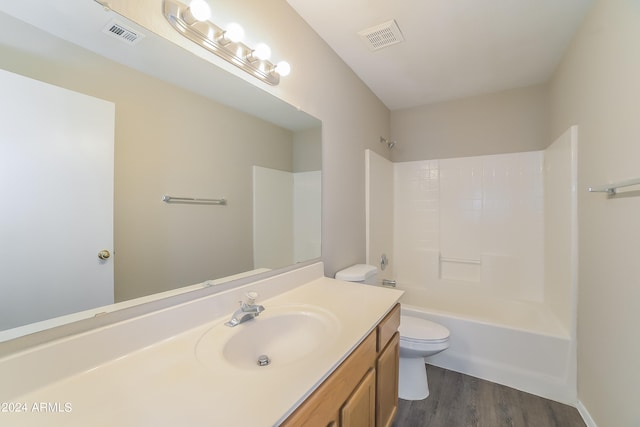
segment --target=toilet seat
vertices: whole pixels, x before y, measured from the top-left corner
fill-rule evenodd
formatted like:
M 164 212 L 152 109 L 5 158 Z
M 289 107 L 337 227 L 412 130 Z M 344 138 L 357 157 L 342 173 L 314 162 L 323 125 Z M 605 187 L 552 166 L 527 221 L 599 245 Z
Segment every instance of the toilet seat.
M 400 340 L 409 343 L 440 343 L 448 341 L 450 333 L 448 329 L 443 326 L 425 319 L 409 316 L 401 315 L 401 321 L 399 329 L 400 333 Z

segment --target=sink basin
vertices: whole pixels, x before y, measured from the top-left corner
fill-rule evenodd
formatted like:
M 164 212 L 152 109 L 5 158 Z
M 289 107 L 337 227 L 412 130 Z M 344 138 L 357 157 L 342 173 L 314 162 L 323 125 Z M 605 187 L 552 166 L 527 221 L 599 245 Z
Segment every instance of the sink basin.
M 272 369 L 298 362 L 312 355 L 321 353 L 337 337 L 340 327 L 337 317 L 330 312 L 319 307 L 308 305 L 266 307 L 266 310 L 257 317 L 234 327 L 228 327 L 221 323 L 208 330 L 199 341 L 196 348 L 196 356 L 201 363 L 212 369 L 227 368 L 231 367 L 244 370 Z M 258 364 L 258 359 L 264 355 L 268 357 L 269 363 L 263 367 Z

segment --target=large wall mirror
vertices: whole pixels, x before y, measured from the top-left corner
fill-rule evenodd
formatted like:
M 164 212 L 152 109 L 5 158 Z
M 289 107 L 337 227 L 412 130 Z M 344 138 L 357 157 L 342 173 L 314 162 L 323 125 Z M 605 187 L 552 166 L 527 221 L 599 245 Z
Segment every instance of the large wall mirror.
M 0 342 L 50 326 L 52 318 L 78 320 L 72 314 L 79 311 L 94 316 L 97 303 L 79 298 L 67 279 L 54 278 L 53 268 L 72 271 L 76 262 L 111 272 L 111 288 L 106 293 L 114 308 L 186 290 L 215 286 L 230 279 L 257 274 L 268 275 L 286 267 L 320 257 L 321 161 L 321 122 L 225 71 L 88 0 L 27 0 L 0 5 L 0 84 L 11 88 L 34 84 L 33 101 L 15 91 L 11 100 L 3 95 L 4 128 L 10 121 L 26 128 L 0 133 L 0 186 L 3 199 L 0 217 L 0 301 Z M 75 258 L 68 259 L 75 238 L 101 226 L 95 224 L 91 188 L 102 187 L 74 174 L 76 162 L 90 177 L 98 171 L 69 147 L 60 160 L 52 147 L 55 131 L 46 126 L 72 128 L 80 121 L 79 138 L 89 146 L 110 132 L 103 131 L 88 118 L 91 108 L 80 104 L 76 113 L 61 106 L 59 90 L 112 110 L 112 157 L 88 153 L 112 164 L 111 209 L 112 242 L 96 243 Z M 145 35 L 133 46 L 102 31 L 114 20 Z M 162 201 L 163 196 L 226 200 L 226 204 Z M 86 195 L 62 191 L 79 182 L 90 188 Z M 39 99 L 47 95 L 60 119 L 41 111 L 47 103 Z M 94 295 L 94 279 L 82 279 L 83 292 Z M 72 221 L 63 226 L 51 222 L 56 215 Z M 38 195 L 39 184 L 47 182 L 50 190 Z M 63 308 L 48 307 L 53 300 L 63 301 Z M 20 139 L 38 129 L 29 143 Z M 43 156 L 38 144 L 45 144 L 50 152 Z M 38 160 L 31 159 L 30 152 L 41 153 Z M 59 175 L 68 180 L 58 184 L 54 179 Z

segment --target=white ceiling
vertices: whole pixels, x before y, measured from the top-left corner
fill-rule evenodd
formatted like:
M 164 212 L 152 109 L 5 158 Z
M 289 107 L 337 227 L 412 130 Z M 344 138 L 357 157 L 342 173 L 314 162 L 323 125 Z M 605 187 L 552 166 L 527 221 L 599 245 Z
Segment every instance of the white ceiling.
M 290 4 L 382 101 L 391 111 L 447 100 L 531 85 L 545 82 L 555 70 L 579 24 L 593 1 L 588 0 L 302 0 L 286 0 Z M 406 41 L 372 52 L 356 33 L 395 18 Z

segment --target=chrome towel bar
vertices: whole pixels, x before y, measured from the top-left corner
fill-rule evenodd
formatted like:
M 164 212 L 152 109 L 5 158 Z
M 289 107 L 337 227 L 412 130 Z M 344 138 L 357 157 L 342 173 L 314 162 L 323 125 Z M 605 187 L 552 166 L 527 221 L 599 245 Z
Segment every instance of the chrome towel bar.
M 439 260 L 442 264 L 442 262 L 459 263 L 466 264 L 481 265 L 482 261 L 479 259 L 468 259 L 456 258 L 452 258 L 442 257 L 440 254 Z
M 219 199 L 194 198 L 182 197 L 176 197 L 167 195 L 163 195 L 161 200 L 167 203 L 175 203 L 198 204 L 223 205 L 227 205 L 227 200 L 223 198 Z
M 589 187 L 588 190 L 590 192 L 605 192 L 610 195 L 615 195 L 618 188 L 636 185 L 640 185 L 640 177 L 635 179 L 631 179 L 605 185 L 599 186 Z

